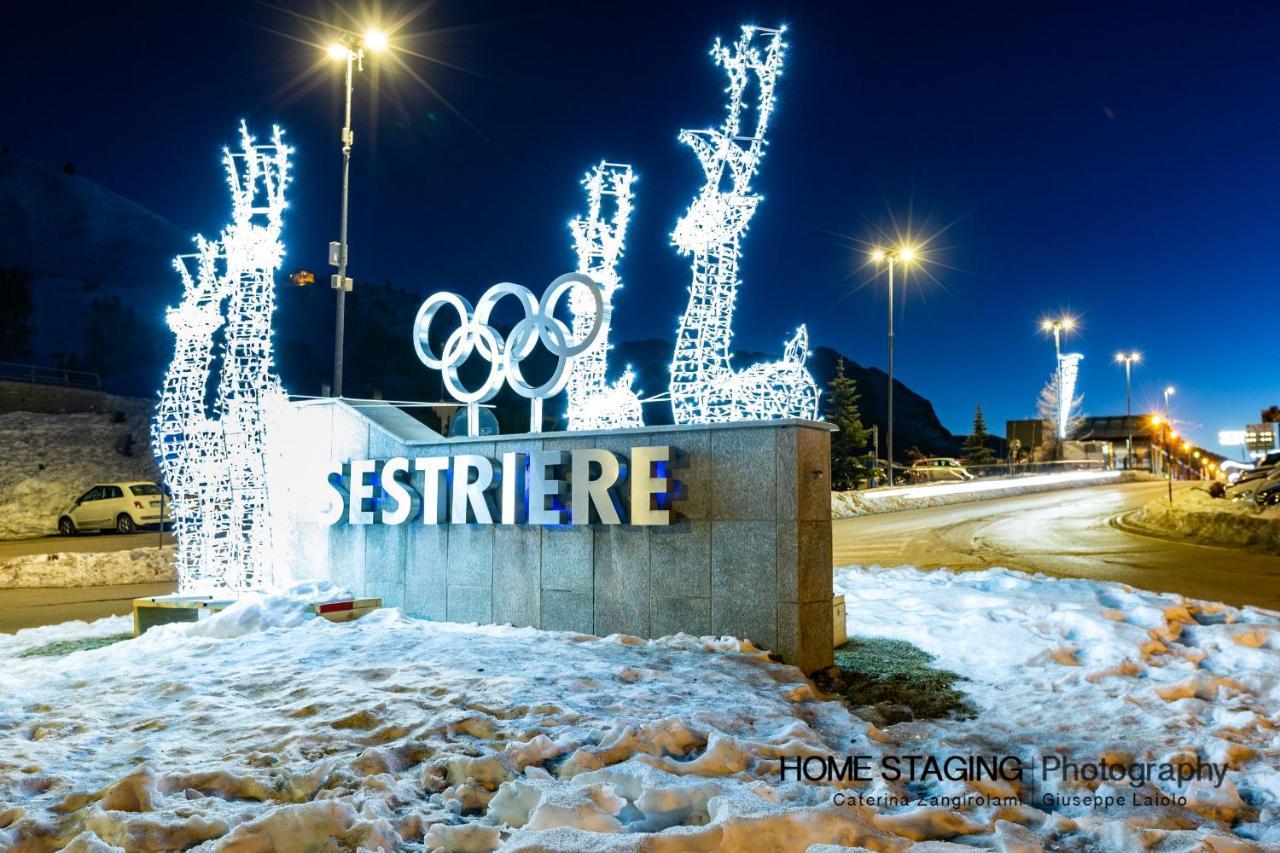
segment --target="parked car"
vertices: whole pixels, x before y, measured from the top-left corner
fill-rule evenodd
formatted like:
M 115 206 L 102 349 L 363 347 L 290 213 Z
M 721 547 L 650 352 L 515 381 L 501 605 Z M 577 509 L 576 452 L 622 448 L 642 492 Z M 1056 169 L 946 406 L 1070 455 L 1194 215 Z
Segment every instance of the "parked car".
M 1268 470 L 1264 470 L 1261 475 L 1248 480 L 1242 478 L 1227 490 L 1227 496 L 1235 500 L 1266 506 L 1280 502 L 1280 466 L 1273 466 Z
M 955 458 L 927 458 L 917 460 L 912 464 L 909 474 L 912 482 L 934 482 L 965 481 L 974 479 L 974 475 L 969 472 Z
M 1235 480 L 1234 484 L 1238 485 L 1265 478 L 1280 469 L 1280 452 L 1274 452 L 1268 454 L 1257 462 L 1252 469 L 1241 472 Z
M 144 526 L 157 525 L 171 521 L 162 488 L 156 484 L 145 482 L 126 482 L 96 485 L 81 496 L 61 514 L 58 520 L 58 533 L 69 536 L 84 530 L 115 530 L 121 533 L 131 533 Z M 163 505 L 164 517 L 160 517 Z

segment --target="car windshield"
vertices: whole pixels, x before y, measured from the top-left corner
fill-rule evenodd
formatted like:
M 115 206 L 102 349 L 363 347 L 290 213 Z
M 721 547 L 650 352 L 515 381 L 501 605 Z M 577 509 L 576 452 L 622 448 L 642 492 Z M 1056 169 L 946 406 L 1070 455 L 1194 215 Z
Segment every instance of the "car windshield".
M 154 484 L 135 484 L 129 486 L 129 490 L 136 496 L 158 496 L 162 493 L 160 487 Z

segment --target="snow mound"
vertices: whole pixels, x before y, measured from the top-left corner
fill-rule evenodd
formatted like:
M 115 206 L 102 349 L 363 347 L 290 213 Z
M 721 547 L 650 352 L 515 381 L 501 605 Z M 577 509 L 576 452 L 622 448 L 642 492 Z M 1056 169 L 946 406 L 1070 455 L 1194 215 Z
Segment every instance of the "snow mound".
M 103 552 L 60 552 L 22 556 L 0 561 L 0 589 L 41 587 L 66 588 L 126 584 L 166 583 L 176 581 L 172 545 L 159 548 L 144 548 L 125 551 Z
M 901 569 L 840 569 L 836 581 L 849 600 L 850 633 L 900 637 L 925 647 L 962 676 L 981 714 L 976 721 L 915 721 L 877 729 L 819 695 L 802 675 L 741 640 L 682 636 L 652 640 L 420 621 L 386 609 L 347 624 L 306 617 L 306 604 L 341 592 L 328 585 L 246 600 L 199 624 L 162 626 L 135 640 L 56 659 L 15 659 L 16 650 L 46 637 L 105 630 L 99 622 L 20 633 L 0 651 L 0 849 L 212 850 L 707 851 L 803 850 L 813 844 L 890 851 L 964 849 L 1262 849 L 1280 843 L 1280 740 L 1280 614 L 1214 605 L 1087 581 L 1059 581 L 999 570 L 968 574 Z M 865 755 L 876 765 L 889 755 L 1001 754 L 1226 762 L 1228 785 L 1183 787 L 1190 803 L 1121 809 L 1044 805 L 1022 781 L 780 780 L 783 758 Z M 1124 784 L 1054 784 L 1057 793 L 1105 793 Z M 1143 793 L 1178 793 L 1166 783 L 1147 781 Z M 978 801 L 1003 795 L 1019 797 L 1013 805 Z
M 56 533 L 58 514 L 95 483 L 130 481 L 157 481 L 157 472 L 149 446 L 149 410 L 133 401 L 121 401 L 127 416 L 123 423 L 113 423 L 112 415 L 95 413 L 50 414 L 19 412 L 0 414 L 0 539 L 40 536 Z M 132 438 L 131 455 L 123 455 L 116 449 Z
M 312 580 L 299 583 L 279 593 L 246 595 L 227 608 L 195 623 L 171 626 L 185 636 L 230 639 L 265 630 L 294 628 L 315 617 L 312 605 L 350 598 L 351 594 L 343 588 L 325 580 Z
M 1225 498 L 1213 498 L 1202 488 L 1188 488 L 1175 491 L 1172 506 L 1165 497 L 1152 501 L 1124 518 L 1126 524 L 1154 534 L 1194 540 L 1204 544 L 1249 548 L 1270 554 L 1280 554 L 1280 506 L 1262 508 Z

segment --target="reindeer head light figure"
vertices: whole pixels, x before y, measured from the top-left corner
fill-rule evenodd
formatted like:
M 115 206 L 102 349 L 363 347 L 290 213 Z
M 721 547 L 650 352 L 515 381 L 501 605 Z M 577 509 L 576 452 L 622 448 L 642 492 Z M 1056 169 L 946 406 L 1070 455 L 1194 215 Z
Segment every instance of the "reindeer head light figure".
M 589 276 L 600 285 L 603 307 L 598 338 L 573 362 L 567 392 L 568 397 L 567 416 L 569 430 L 636 428 L 643 425 L 640 401 L 632 388 L 634 375 L 628 367 L 617 381 L 609 385 L 606 379 L 613 294 L 622 286 L 617 268 L 624 249 L 626 230 L 631 211 L 634 174 L 630 165 L 600 162 L 581 181 L 587 191 L 588 207 L 586 215 L 571 220 L 570 226 L 578 259 L 578 272 Z M 570 296 L 574 340 L 582 340 L 596 323 L 594 299 L 579 287 Z M 606 200 L 611 200 L 611 211 L 606 211 Z
M 781 73 L 785 48 L 781 29 L 744 26 L 737 42 L 730 48 L 717 41 L 711 55 L 729 76 L 727 116 L 720 129 L 683 130 L 678 139 L 695 150 L 707 180 L 671 235 L 681 253 L 694 256 L 688 306 L 680 319 L 671 370 L 671 398 L 676 423 L 704 423 L 787 417 L 817 418 L 818 388 L 804 365 L 807 358 L 808 332 L 802 325 L 785 347 L 783 359 L 735 372 L 731 363 L 732 318 L 737 287 L 741 239 L 761 199 L 750 188 L 764 153 L 765 134 L 773 108 L 775 81 Z M 746 136 L 741 128 L 745 91 L 753 80 L 758 84 L 755 128 Z

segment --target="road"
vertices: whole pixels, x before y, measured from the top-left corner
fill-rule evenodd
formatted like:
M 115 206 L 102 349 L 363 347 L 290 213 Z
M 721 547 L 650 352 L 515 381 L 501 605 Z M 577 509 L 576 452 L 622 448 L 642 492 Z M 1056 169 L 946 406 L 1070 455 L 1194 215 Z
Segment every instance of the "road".
M 175 583 L 118 585 L 78 588 L 37 588 L 0 590 L 0 632 L 11 632 L 19 629 L 79 619 L 88 621 L 111 615 L 130 614 L 134 598 L 166 594 L 176 590 Z M 61 552 L 95 552 L 129 550 L 156 546 L 159 538 L 157 531 L 125 535 L 114 534 L 55 537 L 0 541 L 0 561 L 28 555 Z M 172 533 L 164 533 L 165 544 L 173 544 Z
M 1131 483 L 1100 486 L 838 520 L 833 523 L 834 564 L 838 566 L 853 564 L 903 565 L 970 570 L 999 566 L 1056 576 L 1115 581 L 1150 590 L 1171 592 L 1237 605 L 1249 604 L 1280 610 L 1280 557 L 1178 542 L 1129 533 L 1112 526 L 1111 519 L 1162 495 L 1167 486 L 1160 483 Z
M 69 537 L 53 536 L 13 540 L 0 540 L 0 562 L 15 557 L 58 552 L 107 552 L 157 546 L 160 538 L 158 531 L 153 530 L 130 534 L 77 535 Z M 166 545 L 174 544 L 173 533 L 167 532 L 162 535 Z
M 176 591 L 175 583 L 100 586 L 83 588 L 32 588 L 0 590 L 0 633 L 12 632 L 19 629 L 76 620 L 90 621 L 112 615 L 125 615 L 132 612 L 132 602 L 135 598 L 167 594 Z

